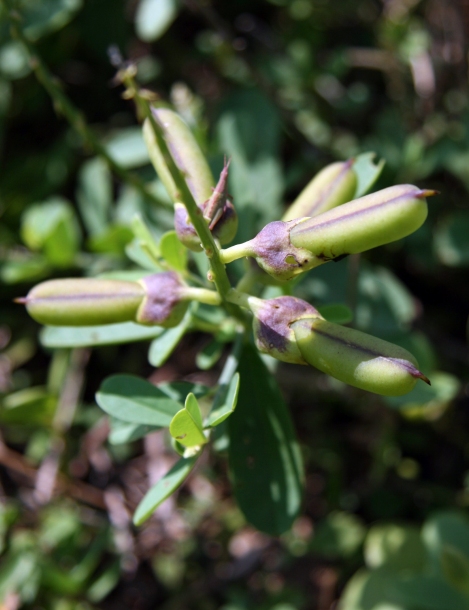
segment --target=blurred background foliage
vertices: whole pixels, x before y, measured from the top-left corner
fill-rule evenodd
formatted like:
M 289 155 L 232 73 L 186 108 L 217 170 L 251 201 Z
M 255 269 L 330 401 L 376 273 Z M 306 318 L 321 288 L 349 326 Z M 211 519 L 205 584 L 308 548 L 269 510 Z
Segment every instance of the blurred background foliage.
M 0 302 L 0 416 L 1 426 L 0 597 L 3 608 L 99 609 L 290 610 L 467 610 L 469 606 L 469 448 L 467 319 L 469 312 L 469 147 L 468 64 L 469 6 L 462 0 L 212 0 L 19 0 L 2 0 L 0 11 Z M 290 406 L 306 463 L 306 494 L 303 513 L 289 533 L 275 539 L 249 528 L 232 500 L 224 463 L 208 456 L 178 495 L 168 500 L 141 529 L 131 527 L 131 514 L 147 489 L 173 462 L 166 440 L 158 433 L 119 445 L 108 443 L 109 423 L 93 400 L 102 378 L 113 373 L 137 373 L 155 382 L 179 379 L 213 385 L 223 360 L 223 343 L 211 349 L 200 332 L 189 332 L 173 353 L 147 361 L 148 341 L 156 336 L 145 329 L 140 342 L 117 347 L 109 337 L 94 340 L 98 347 L 70 349 L 49 333 L 39 337 L 39 328 L 13 300 L 43 278 L 132 271 L 134 261 L 153 272 L 154 265 L 138 241 L 132 220 L 138 213 L 156 238 L 172 227 L 169 200 L 151 168 L 132 104 L 121 98 L 109 57 L 110 46 L 137 65 L 139 81 L 175 107 L 191 126 L 215 171 L 220 170 L 224 154 L 231 156 L 230 190 L 240 215 L 239 242 L 252 237 L 267 221 L 277 218 L 315 173 L 329 162 L 372 151 L 385 163 L 377 188 L 405 181 L 442 192 L 430 202 L 430 219 L 417 233 L 396 244 L 309 272 L 297 286 L 298 295 L 340 317 L 340 303 L 354 310 L 354 326 L 407 347 L 433 382 L 399 399 L 383 399 L 343 385 L 318 373 L 289 365 L 278 366 L 277 378 Z M 11 34 L 18 15 L 25 40 Z

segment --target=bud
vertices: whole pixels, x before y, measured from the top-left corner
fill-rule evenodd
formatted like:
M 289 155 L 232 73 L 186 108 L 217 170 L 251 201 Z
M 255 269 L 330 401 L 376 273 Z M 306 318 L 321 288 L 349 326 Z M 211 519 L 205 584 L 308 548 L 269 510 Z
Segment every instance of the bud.
M 254 314 L 253 323 L 253 330 L 256 347 L 260 352 L 268 354 L 281 361 L 298 364 L 308 364 L 305 360 L 298 349 L 294 332 L 289 325 L 303 318 L 321 317 L 318 311 L 310 304 L 298 298 L 290 296 L 282 296 L 273 299 L 265 300 L 249 297 L 248 301 L 249 307 Z
M 221 244 L 229 243 L 235 237 L 238 226 L 238 217 L 227 190 L 228 173 L 230 161 L 225 161 L 224 166 L 218 182 L 209 199 L 199 206 L 201 212 L 209 225 L 214 237 L 219 240 Z M 201 250 L 200 240 L 191 222 L 185 206 L 180 203 L 176 203 L 174 223 L 176 232 L 179 239 L 186 247 L 196 252 Z
M 25 303 L 27 311 L 31 317 L 42 324 L 51 325 L 76 326 L 110 324 L 134 320 L 138 309 L 144 297 L 144 288 L 138 283 L 129 281 L 90 279 L 76 278 L 78 279 L 63 279 L 46 281 L 34 287 L 24 299 L 17 299 L 21 303 Z
M 195 200 L 199 204 L 210 198 L 214 181 L 210 168 L 192 132 L 179 115 L 167 108 L 152 108 L 153 116 L 163 129 L 166 142 L 173 158 L 177 166 L 184 176 L 188 186 Z M 176 186 L 157 143 L 150 121 L 146 120 L 143 126 L 143 135 L 153 166 L 164 185 L 174 203 L 181 201 L 181 197 Z
M 419 371 L 415 358 L 405 349 L 357 330 L 331 323 L 323 319 L 317 318 L 302 319 L 292 324 L 298 348 L 304 360 L 313 366 L 345 383 L 371 392 L 387 396 L 400 396 L 411 391 L 419 378 L 429 384 L 428 378 Z
M 189 303 L 190 291 L 175 272 L 165 272 L 145 277 L 138 282 L 98 279 L 86 279 L 82 278 L 53 280 L 41 283 L 33 288 L 24 299 L 18 299 L 17 302 L 24 303 L 30 316 L 41 324 L 67 326 L 84 326 L 101 325 L 132 321 L 142 324 L 160 325 L 168 328 L 179 324 L 187 309 Z
M 354 160 L 349 160 L 345 162 L 337 162 L 329 165 L 322 170 L 313 178 L 287 210 L 282 219 L 284 221 L 307 217 L 313 217 L 352 200 L 356 191 L 357 183 L 357 177 L 355 172 L 352 167 Z
M 302 218 L 286 222 L 275 221 L 266 225 L 254 239 L 221 251 L 221 257 L 225 264 L 243 256 L 253 256 L 261 268 L 277 280 L 288 280 L 305 271 L 332 260 L 338 260 L 350 254 L 364 251 L 403 238 L 419 228 L 427 217 L 427 205 L 425 197 L 434 195 L 437 191 L 421 190 L 411 185 L 401 185 L 388 188 L 342 205 L 313 218 Z
M 297 247 L 307 248 L 318 260 L 318 264 L 343 257 L 349 254 L 362 252 L 402 238 L 417 230 L 425 221 L 428 211 L 425 197 L 434 195 L 436 191 L 421 190 L 411 185 L 397 185 L 371 194 L 338 207 L 316 217 L 305 220 L 293 227 L 290 233 L 291 243 Z
M 181 322 L 186 312 L 189 305 L 189 301 L 185 300 L 186 286 L 177 273 L 170 271 L 151 275 L 144 278 L 139 282 L 144 288 L 144 298 L 138 310 L 135 321 L 141 324 L 159 325 L 168 328 L 176 326 Z

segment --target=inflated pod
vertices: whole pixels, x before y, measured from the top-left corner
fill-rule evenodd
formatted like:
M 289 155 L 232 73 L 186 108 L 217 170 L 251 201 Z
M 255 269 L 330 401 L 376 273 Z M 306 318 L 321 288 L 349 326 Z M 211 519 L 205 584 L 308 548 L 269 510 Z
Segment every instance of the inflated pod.
M 163 129 L 166 143 L 177 166 L 184 176 L 188 186 L 197 204 L 201 204 L 210 198 L 215 181 L 205 157 L 198 144 L 191 130 L 178 114 L 168 108 L 152 108 L 154 118 Z M 150 121 L 146 119 L 143 126 L 143 135 L 153 166 L 164 185 L 174 203 L 181 201 L 181 197 L 175 184 L 162 153 L 159 147 Z
M 283 222 L 305 217 L 313 217 L 352 200 L 356 191 L 357 183 L 357 177 L 353 167 L 353 160 L 349 160 L 345 162 L 337 162 L 329 165 L 324 168 L 313 178 L 289 207 L 282 218 Z
M 290 240 L 295 247 L 306 248 L 322 262 L 351 254 L 365 251 L 378 246 L 398 240 L 417 230 L 424 222 L 428 213 L 426 197 L 434 194 L 434 191 L 423 190 L 411 185 L 397 185 L 363 197 L 338 207 L 316 217 L 304 220 L 290 230 Z
M 429 384 L 429 380 L 417 369 L 418 365 L 414 357 L 405 349 L 357 330 L 335 324 L 317 317 L 295 321 L 292 327 L 300 353 L 307 363 L 345 383 L 378 394 L 388 396 L 400 396 L 411 391 L 419 378 Z
M 81 278 L 52 280 L 44 282 L 34 287 L 26 297 L 16 301 L 25 304 L 30 317 L 43 324 L 66 326 L 88 326 L 109 324 L 132 321 L 143 324 L 151 324 L 171 327 L 179 324 L 187 309 L 189 303 L 185 298 L 186 287 L 175 272 L 164 272 L 146 277 L 138 282 L 115 280 Z
M 397 185 L 339 206 L 313 218 L 303 218 L 286 222 L 275 221 L 266 225 L 256 237 L 246 242 L 221 251 L 222 260 L 226 263 L 244 256 L 254 257 L 261 268 L 277 280 L 288 280 L 305 271 L 332 260 L 338 260 L 352 253 L 358 253 L 403 238 L 419 228 L 423 223 L 427 215 L 427 203 L 425 198 L 436 193 L 435 191 L 423 190 L 411 185 Z

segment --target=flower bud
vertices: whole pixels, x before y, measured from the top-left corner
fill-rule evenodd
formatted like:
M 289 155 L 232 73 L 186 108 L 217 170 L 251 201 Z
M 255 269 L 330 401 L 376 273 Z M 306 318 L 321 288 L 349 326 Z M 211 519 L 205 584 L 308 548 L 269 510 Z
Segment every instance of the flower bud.
M 189 305 L 189 301 L 184 299 L 186 286 L 182 281 L 177 273 L 171 271 L 151 275 L 144 278 L 138 282 L 144 287 L 144 298 L 138 310 L 135 321 L 141 324 L 159 325 L 168 328 L 176 326 L 181 322 L 186 312 Z
M 282 296 L 273 299 L 265 300 L 252 297 L 248 298 L 249 306 L 254 315 L 253 320 L 253 330 L 256 347 L 260 352 L 268 354 L 281 361 L 298 364 L 307 364 L 297 347 L 295 335 L 290 325 L 303 318 L 321 317 L 318 311 L 310 304 L 298 298 L 290 296 Z
M 215 238 L 219 240 L 221 244 L 229 243 L 235 237 L 238 226 L 238 216 L 228 193 L 227 186 L 229 164 L 226 160 L 218 182 L 209 199 L 199 206 L 202 214 L 206 220 Z M 174 223 L 176 232 L 179 239 L 186 247 L 196 252 L 202 249 L 199 238 L 191 222 L 185 206 L 180 203 L 176 203 Z
M 317 264 L 367 250 L 403 238 L 418 229 L 427 218 L 427 203 L 425 197 L 433 195 L 435 191 L 421 190 L 411 185 L 397 185 L 374 193 L 340 206 L 316 217 L 304 220 L 293 227 L 290 233 L 290 240 L 294 246 L 308 249 L 318 260 Z
M 345 162 L 337 162 L 329 165 L 319 172 L 302 191 L 296 199 L 290 206 L 285 213 L 282 220 L 287 221 L 299 218 L 316 216 L 328 210 L 336 207 L 352 200 L 356 191 L 357 183 L 357 177 L 355 172 L 352 167 L 353 159 Z
M 134 320 L 138 309 L 144 297 L 144 289 L 139 283 L 128 281 L 92 279 L 76 278 L 78 279 L 62 279 L 46 281 L 36 286 L 30 291 L 25 299 L 19 299 L 18 302 L 25 303 L 28 312 L 31 317 L 42 324 L 72 326 L 95 325 L 110 324 Z
M 188 186 L 196 202 L 200 204 L 210 198 L 214 181 L 210 168 L 192 132 L 179 115 L 167 108 L 152 108 L 153 115 L 163 129 L 166 142 L 176 164 L 184 176 Z M 174 203 L 181 201 L 181 197 L 176 186 L 157 143 L 150 121 L 146 120 L 143 126 L 143 136 L 149 152 L 150 158 L 155 169 Z
M 86 279 L 82 278 L 53 280 L 41 283 L 33 288 L 24 299 L 18 299 L 17 302 L 24 303 L 30 316 L 41 324 L 67 326 L 84 326 L 101 325 L 132 321 L 142 324 L 160 325 L 166 327 L 176 326 L 182 319 L 190 302 L 186 298 L 186 286 L 175 272 L 165 272 L 148 276 L 138 282 L 100 279 Z
M 418 370 L 415 358 L 405 349 L 357 330 L 331 323 L 323 319 L 317 318 L 302 319 L 292 324 L 298 348 L 305 361 L 322 371 L 350 385 L 375 393 L 387 396 L 400 396 L 412 390 L 419 378 L 429 384 L 429 379 Z

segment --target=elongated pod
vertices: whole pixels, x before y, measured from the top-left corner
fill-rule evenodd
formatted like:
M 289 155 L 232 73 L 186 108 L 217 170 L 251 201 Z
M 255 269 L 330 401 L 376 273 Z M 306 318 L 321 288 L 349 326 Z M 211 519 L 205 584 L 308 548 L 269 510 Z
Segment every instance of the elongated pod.
M 157 108 L 152 110 L 155 119 L 163 129 L 166 142 L 179 170 L 183 173 L 189 188 L 196 202 L 200 205 L 211 197 L 213 187 L 215 182 L 207 162 L 191 130 L 178 114 L 167 108 Z M 181 202 L 181 197 L 169 171 L 165 160 L 158 146 L 150 121 L 146 120 L 143 126 L 143 136 L 149 152 L 150 158 L 155 169 L 174 203 Z
M 134 320 L 139 307 L 145 296 L 144 288 L 139 283 L 127 281 L 88 279 L 79 278 L 46 281 L 35 286 L 21 302 L 25 303 L 28 312 L 31 317 L 42 324 L 71 326 L 108 324 Z
M 423 190 L 411 185 L 397 185 L 366 196 L 333 209 L 316 217 L 304 220 L 290 230 L 290 242 L 296 247 L 305 248 L 321 260 L 330 260 L 350 254 L 364 251 L 403 238 L 418 229 L 426 219 L 428 211 L 426 197 L 435 194 L 434 191 Z
M 348 384 L 368 391 L 387 396 L 397 396 L 405 394 L 412 390 L 419 378 L 430 384 L 430 381 L 417 369 L 418 365 L 414 357 L 405 349 L 357 330 L 331 323 L 317 317 L 295 321 L 292 326 L 300 353 L 307 362 L 322 371 Z
M 289 207 L 282 218 L 283 222 L 305 217 L 314 217 L 329 210 L 352 200 L 356 190 L 357 184 L 357 176 L 353 169 L 353 159 L 345 162 L 338 162 L 328 165 L 317 174 L 309 183 Z
M 164 272 L 148 276 L 137 282 L 128 281 L 84 278 L 52 280 L 39 284 L 32 289 L 25 298 L 18 299 L 17 302 L 24 303 L 30 316 L 41 324 L 67 326 L 84 326 L 101 325 L 132 321 L 143 324 L 158 325 L 169 328 L 178 325 L 187 310 L 190 300 L 190 290 L 176 272 Z
M 313 218 L 296 219 L 287 222 L 275 221 L 267 225 L 250 241 L 222 250 L 222 260 L 226 263 L 244 256 L 253 256 L 261 268 L 277 280 L 288 280 L 301 273 L 332 260 L 336 260 L 353 253 L 358 253 L 403 238 L 419 228 L 423 223 L 427 215 L 427 206 L 426 197 L 436 194 L 435 191 L 423 190 L 411 185 L 398 185 L 377 192 L 337 207 Z

